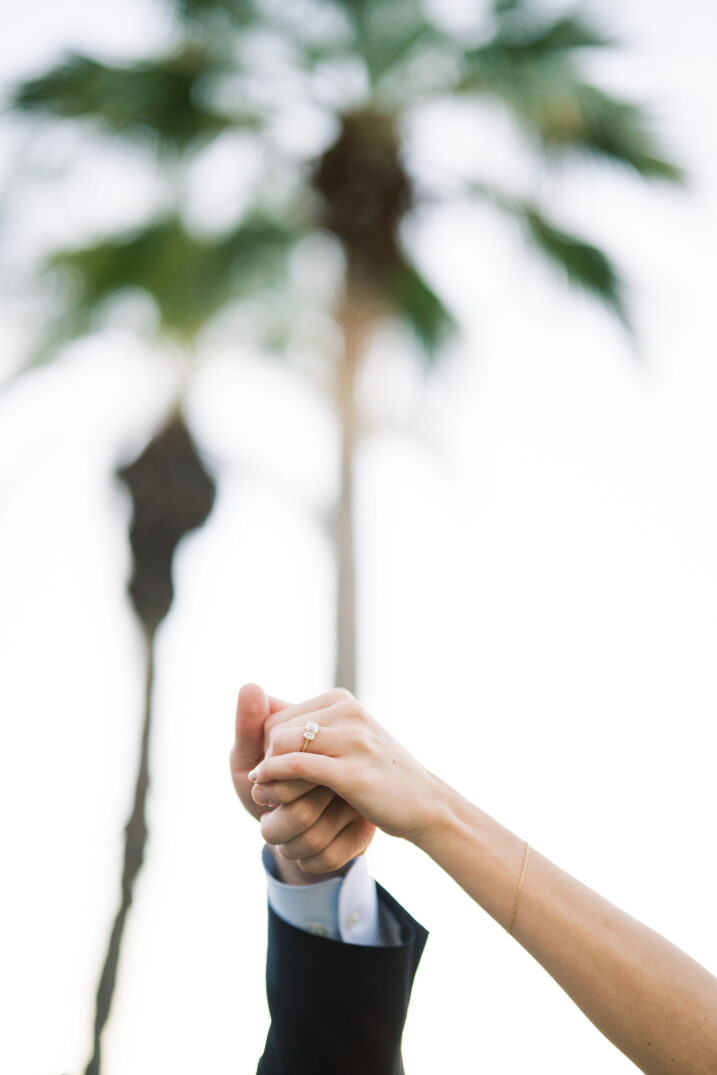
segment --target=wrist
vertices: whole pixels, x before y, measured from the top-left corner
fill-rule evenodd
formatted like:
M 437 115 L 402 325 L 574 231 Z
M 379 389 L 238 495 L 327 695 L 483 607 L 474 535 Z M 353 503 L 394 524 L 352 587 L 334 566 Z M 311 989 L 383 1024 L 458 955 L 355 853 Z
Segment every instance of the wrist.
M 272 845 L 267 845 L 272 855 L 280 881 L 286 884 L 299 885 L 306 885 L 315 884 L 327 880 L 345 876 L 352 863 L 349 862 L 339 869 L 328 873 L 320 874 L 311 874 L 301 869 L 297 862 L 286 858 Z
M 435 860 L 437 850 L 441 847 L 459 822 L 462 806 L 468 805 L 455 789 L 431 773 L 432 783 L 430 790 L 430 810 L 427 821 L 416 836 L 411 838 L 411 842 Z
M 437 780 L 432 806 L 431 821 L 414 843 L 458 883 L 476 902 L 505 928 L 509 928 L 516 890 L 520 880 L 526 842 L 447 785 Z

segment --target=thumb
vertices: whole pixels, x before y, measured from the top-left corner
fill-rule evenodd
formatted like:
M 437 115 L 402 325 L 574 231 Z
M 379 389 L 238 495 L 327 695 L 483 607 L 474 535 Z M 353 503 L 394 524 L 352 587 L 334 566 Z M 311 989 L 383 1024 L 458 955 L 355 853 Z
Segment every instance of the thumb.
M 234 765 L 238 771 L 246 771 L 253 768 L 264 757 L 264 724 L 270 713 L 269 699 L 261 687 L 253 683 L 246 683 L 240 689 L 237 702 L 235 726 Z

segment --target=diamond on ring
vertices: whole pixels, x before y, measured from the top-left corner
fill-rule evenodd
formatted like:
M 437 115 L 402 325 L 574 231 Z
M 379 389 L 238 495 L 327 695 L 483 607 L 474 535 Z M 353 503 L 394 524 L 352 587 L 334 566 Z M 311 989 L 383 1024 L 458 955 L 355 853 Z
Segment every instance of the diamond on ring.
M 314 721 L 309 721 L 304 725 L 303 740 L 301 748 L 301 752 L 306 752 L 310 742 L 314 740 L 319 730 L 319 725 Z
M 312 741 L 314 739 L 319 730 L 319 725 L 314 721 L 308 721 L 305 726 L 303 734 L 305 739 Z

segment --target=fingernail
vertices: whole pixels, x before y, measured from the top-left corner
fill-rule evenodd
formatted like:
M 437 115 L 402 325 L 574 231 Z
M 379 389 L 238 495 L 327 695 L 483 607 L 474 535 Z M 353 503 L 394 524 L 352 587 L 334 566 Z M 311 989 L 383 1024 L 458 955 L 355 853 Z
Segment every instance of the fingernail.
M 270 797 L 264 789 L 255 787 L 252 794 L 253 794 L 254 801 L 261 805 L 271 805 Z
M 248 773 L 248 777 L 251 781 L 255 781 L 257 778 L 257 769 L 254 769 Z

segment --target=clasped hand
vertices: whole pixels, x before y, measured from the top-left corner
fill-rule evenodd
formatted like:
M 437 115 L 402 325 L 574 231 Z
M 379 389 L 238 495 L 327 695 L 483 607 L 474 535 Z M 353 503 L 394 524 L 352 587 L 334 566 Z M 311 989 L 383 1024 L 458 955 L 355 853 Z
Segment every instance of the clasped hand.
M 240 692 L 237 708 L 236 739 L 229 759 L 235 788 L 246 809 L 260 820 L 264 840 L 311 878 L 338 870 L 368 847 L 377 826 L 389 834 L 416 841 L 430 823 L 435 777 L 428 773 L 366 710 L 349 691 L 338 688 L 296 706 L 268 696 L 255 684 L 246 684 Z M 301 752 L 304 725 L 313 719 L 321 729 L 307 751 Z

